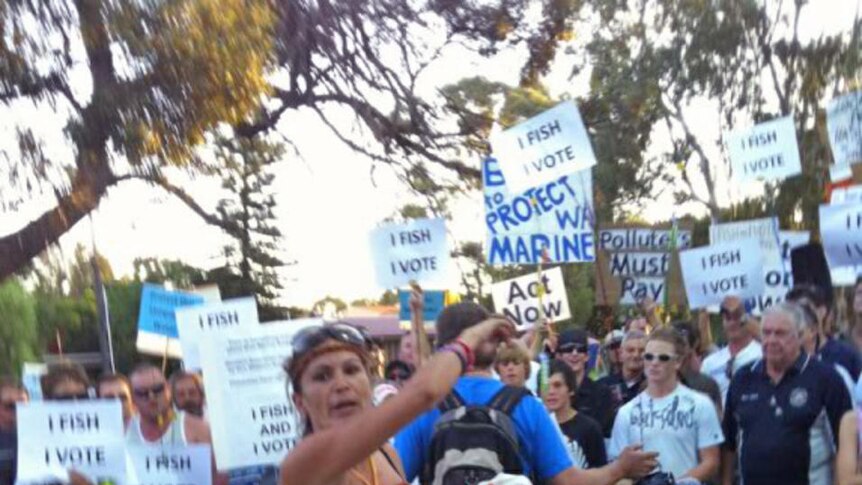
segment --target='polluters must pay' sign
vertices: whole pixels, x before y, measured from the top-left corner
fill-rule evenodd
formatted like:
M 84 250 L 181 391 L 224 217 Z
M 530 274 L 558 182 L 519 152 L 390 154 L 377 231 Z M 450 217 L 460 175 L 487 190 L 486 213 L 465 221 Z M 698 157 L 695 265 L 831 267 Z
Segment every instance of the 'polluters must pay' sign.
M 412 280 L 428 283 L 444 283 L 449 259 L 445 222 L 442 218 L 435 219 L 420 219 L 401 224 L 388 225 L 374 230 L 371 235 L 371 245 L 373 253 L 378 283 L 383 287 L 390 288 L 405 286 Z
M 570 101 L 565 101 L 552 108 L 509 129 L 491 136 L 491 143 L 494 155 L 500 162 L 509 189 L 515 193 L 556 180 L 561 176 L 592 167 L 596 161 L 586 130 L 576 105 Z
M 757 239 L 748 239 L 724 244 L 711 245 L 680 252 L 680 259 L 687 296 L 691 308 L 700 308 L 720 303 L 725 296 L 737 296 L 741 298 L 752 298 L 762 294 L 764 287 L 762 250 Z
M 493 284 L 491 290 L 494 303 L 496 310 L 510 318 L 514 321 L 519 329 L 527 329 L 542 317 L 547 317 L 550 322 L 554 322 L 567 319 L 571 317 L 561 269 L 557 267 L 542 273 L 541 284 L 535 273 Z M 543 292 L 542 307 L 539 306 L 539 291 Z

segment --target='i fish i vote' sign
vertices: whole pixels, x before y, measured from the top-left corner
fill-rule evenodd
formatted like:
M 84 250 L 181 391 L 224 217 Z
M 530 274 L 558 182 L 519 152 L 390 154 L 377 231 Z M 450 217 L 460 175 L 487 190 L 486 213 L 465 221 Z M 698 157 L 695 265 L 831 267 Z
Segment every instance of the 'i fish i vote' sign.
M 554 263 L 566 263 L 589 262 L 595 260 L 592 209 L 593 200 L 591 170 L 585 170 L 562 176 L 521 193 L 511 192 L 495 158 L 486 158 L 483 164 L 484 196 L 486 231 L 486 242 L 485 251 L 488 262 L 493 265 L 508 264 L 537 264 L 542 261 L 542 252 L 545 247 L 548 259 Z
M 212 478 L 211 450 L 209 445 L 203 444 L 192 444 L 184 446 L 166 444 L 164 445 L 144 445 L 128 446 L 127 451 L 130 458 L 132 481 L 135 485 L 211 485 Z
M 419 219 L 400 224 L 390 224 L 374 230 L 371 235 L 371 242 L 378 284 L 383 287 L 390 288 L 406 286 L 413 280 L 425 283 L 444 283 L 449 260 L 445 221 L 441 218 L 434 219 Z
M 493 134 L 490 139 L 494 156 L 499 160 L 510 190 L 516 193 L 557 180 L 561 176 L 589 168 L 597 163 L 588 136 L 577 107 L 572 101 L 565 101 L 550 109 L 507 130 Z
M 277 465 L 301 437 L 301 420 L 286 388 L 287 377 L 282 367 L 283 361 L 292 354 L 292 339 L 297 332 L 309 326 L 323 324 L 320 319 L 305 319 L 248 327 L 240 334 L 206 334 L 201 345 L 201 358 L 210 422 L 230 424 L 212 427 L 213 446 L 216 460 L 220 470 L 266 465 Z
M 801 173 L 801 167 L 794 122 L 792 115 L 759 124 L 749 129 L 733 132 L 728 136 L 727 143 L 734 178 L 741 181 L 763 180 L 767 181 L 780 180 Z
M 551 323 L 567 319 L 571 317 L 561 269 L 556 267 L 542 273 L 541 283 L 535 273 L 493 284 L 491 290 L 495 308 L 497 312 L 502 313 L 514 321 L 519 330 L 529 328 L 540 318 L 547 318 Z M 539 292 L 543 291 L 541 308 L 539 304 Z
M 201 369 L 199 347 L 203 335 L 207 333 L 226 332 L 232 332 L 259 324 L 256 300 L 252 297 L 227 300 L 220 302 L 177 309 L 176 314 L 177 325 L 182 348 L 183 362 L 186 370 L 197 370 Z
M 762 295 L 764 286 L 763 275 L 763 254 L 758 239 L 748 239 L 729 243 L 717 244 L 688 250 L 680 252 L 680 259 L 685 286 L 690 307 L 694 309 L 720 303 L 727 296 L 736 296 L 742 298 L 750 298 Z
M 820 205 L 820 228 L 824 250 L 831 269 L 851 266 L 862 265 L 862 204 L 854 204 L 827 205 Z
M 124 424 L 119 400 L 92 400 L 88 401 L 43 401 L 17 405 L 18 447 L 18 457 L 17 478 L 19 483 L 50 483 L 58 480 L 65 482 L 69 470 L 74 470 L 96 483 L 127 484 Z

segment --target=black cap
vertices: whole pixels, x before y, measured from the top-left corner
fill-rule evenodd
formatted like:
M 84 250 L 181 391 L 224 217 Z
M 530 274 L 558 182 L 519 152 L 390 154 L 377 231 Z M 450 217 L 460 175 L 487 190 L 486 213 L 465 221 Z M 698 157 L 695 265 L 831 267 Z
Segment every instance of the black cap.
M 585 330 L 580 328 L 569 330 L 561 333 L 558 339 L 558 346 L 562 346 L 568 344 L 577 344 L 588 345 L 588 335 Z
M 794 284 L 794 288 L 809 285 L 818 288 L 822 295 L 817 295 L 819 300 L 814 304 L 831 306 L 833 299 L 833 293 L 831 275 L 822 246 L 815 242 L 794 248 L 791 252 L 791 260 Z

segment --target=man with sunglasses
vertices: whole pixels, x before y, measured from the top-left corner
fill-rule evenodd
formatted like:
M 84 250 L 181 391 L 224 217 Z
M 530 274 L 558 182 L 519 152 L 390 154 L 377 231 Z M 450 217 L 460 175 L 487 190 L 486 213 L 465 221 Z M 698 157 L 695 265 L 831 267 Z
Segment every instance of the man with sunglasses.
M 589 416 L 599 422 L 606 437 L 610 436 L 614 417 L 614 402 L 609 388 L 605 385 L 592 380 L 588 374 L 587 364 L 589 359 L 588 333 L 582 329 L 564 331 L 559 337 L 557 346 L 555 350 L 555 356 L 571 367 L 577 378 L 577 390 L 573 399 L 573 406 L 577 411 Z
M 727 345 L 704 359 L 701 365 L 701 372 L 712 378 L 718 385 L 721 391 L 723 408 L 732 377 L 740 368 L 762 357 L 762 346 L 756 339 L 743 302 L 739 297 L 729 296 L 722 301 L 720 312 Z
M 16 478 L 17 452 L 17 432 L 16 409 L 17 403 L 27 401 L 28 397 L 26 390 L 14 379 L 7 377 L 0 377 L 0 485 L 12 485 Z
M 126 442 L 131 445 L 162 444 L 180 445 L 193 444 L 203 444 L 212 445 L 210 427 L 201 419 L 182 411 L 175 412 L 172 404 L 170 387 L 161 369 L 149 363 L 142 363 L 135 367 L 129 377 L 131 383 L 133 400 L 139 412 L 131 421 L 126 434 Z M 229 477 L 217 473 L 214 458 L 213 460 L 213 484 L 218 485 L 226 485 Z

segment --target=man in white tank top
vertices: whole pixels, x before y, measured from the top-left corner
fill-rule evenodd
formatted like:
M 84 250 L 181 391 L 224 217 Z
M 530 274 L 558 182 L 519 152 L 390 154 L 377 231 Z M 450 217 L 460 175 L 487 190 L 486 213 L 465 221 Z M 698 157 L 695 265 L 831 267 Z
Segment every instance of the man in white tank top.
M 210 429 L 206 422 L 185 412 L 175 412 L 172 404 L 170 387 L 162 371 L 151 364 L 144 363 L 137 365 L 130 375 L 133 399 L 138 409 L 138 415 L 132 418 L 127 430 L 126 437 L 127 444 L 166 444 L 181 445 L 198 443 L 212 445 Z M 213 485 L 226 485 L 228 481 L 227 475 L 217 473 L 214 458 L 213 461 Z

